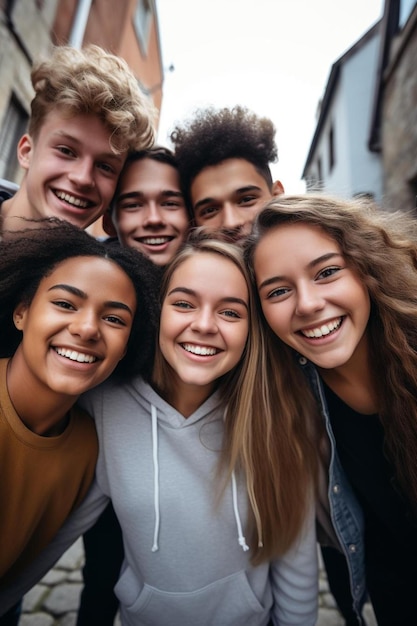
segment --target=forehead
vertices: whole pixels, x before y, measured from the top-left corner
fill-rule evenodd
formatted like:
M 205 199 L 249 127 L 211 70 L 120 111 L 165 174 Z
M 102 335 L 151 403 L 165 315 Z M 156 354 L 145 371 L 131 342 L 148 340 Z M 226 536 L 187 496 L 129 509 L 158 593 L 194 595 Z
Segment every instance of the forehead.
M 272 227 L 261 239 L 256 248 L 254 258 L 255 262 L 255 266 L 261 262 L 270 264 L 283 263 L 290 264 L 303 262 L 307 263 L 324 252 L 332 252 L 341 253 L 340 247 L 334 238 L 319 226 L 306 223 L 284 223 Z
M 85 140 L 86 130 L 89 138 L 94 137 L 99 133 L 99 138 L 106 138 L 108 148 L 110 143 L 111 130 L 107 128 L 102 120 L 95 114 L 82 113 L 72 114 L 63 110 L 53 109 L 47 113 L 39 130 L 39 134 L 47 134 L 51 133 L 64 134 L 70 134 L 77 138 Z
M 238 291 L 244 288 L 247 293 L 246 279 L 236 264 L 228 258 L 220 254 L 207 252 L 200 252 L 186 259 L 176 268 L 171 277 L 169 283 L 168 291 L 178 285 L 185 287 L 193 285 L 193 289 L 203 292 L 214 291 L 221 293 L 227 290 L 230 296 L 230 290 Z M 218 280 L 221 275 L 221 281 Z
M 206 166 L 194 179 L 190 191 L 193 204 L 205 197 L 221 197 L 248 186 L 256 186 L 270 196 L 270 191 L 265 180 L 252 163 L 244 159 L 238 158 L 231 158 L 215 165 Z
M 139 160 L 130 162 L 126 164 L 120 178 L 119 185 L 119 192 L 124 193 L 127 191 L 136 190 L 141 191 L 148 188 L 180 191 L 180 184 L 179 175 L 177 169 L 169 164 L 161 162 L 148 158 L 144 158 Z
M 67 114 L 63 111 L 55 109 L 47 113 L 33 142 L 37 145 L 48 145 L 50 141 L 64 142 L 62 143 L 70 142 L 70 145 L 80 150 L 84 153 L 88 153 L 111 160 L 117 168 L 121 168 L 127 156 L 126 152 L 117 153 L 111 148 L 112 132 L 97 115 L 84 113 L 72 115 Z
M 110 283 L 111 278 L 116 278 L 119 282 L 124 276 L 124 280 L 131 282 L 130 278 L 119 265 L 112 260 L 96 256 L 76 256 L 64 260 L 60 262 L 43 278 L 42 282 L 45 287 L 58 282 L 71 281 L 72 286 L 85 285 L 89 283 L 97 285 L 99 281 L 101 287 L 105 287 L 107 283 Z

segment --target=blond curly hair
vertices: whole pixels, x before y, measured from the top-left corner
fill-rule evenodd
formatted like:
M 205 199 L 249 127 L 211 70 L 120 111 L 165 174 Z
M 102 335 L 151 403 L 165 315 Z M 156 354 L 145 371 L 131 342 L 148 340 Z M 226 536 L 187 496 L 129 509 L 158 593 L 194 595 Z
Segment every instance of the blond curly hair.
M 58 110 L 69 117 L 81 114 L 95 114 L 111 132 L 110 146 L 114 152 L 119 153 L 150 148 L 155 139 L 155 129 L 156 109 L 147 96 L 141 90 L 137 80 L 125 61 L 96 45 L 89 45 L 81 50 L 66 46 L 56 46 L 48 59 L 41 60 L 32 68 L 31 79 L 35 94 L 31 104 L 31 115 L 28 131 L 31 136 L 36 139 L 47 115 L 52 110 Z

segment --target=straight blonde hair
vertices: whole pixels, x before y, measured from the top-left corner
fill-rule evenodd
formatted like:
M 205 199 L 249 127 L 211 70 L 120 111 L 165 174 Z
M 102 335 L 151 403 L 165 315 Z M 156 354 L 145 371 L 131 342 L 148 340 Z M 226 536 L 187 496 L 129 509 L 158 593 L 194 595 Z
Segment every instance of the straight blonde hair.
M 168 290 L 172 275 L 183 262 L 202 253 L 219 255 L 230 260 L 244 276 L 249 292 L 249 330 L 247 342 L 240 361 L 235 368 L 217 382 L 225 408 L 225 433 L 219 472 L 222 487 L 221 494 L 234 471 L 244 472 L 252 513 L 252 560 L 255 565 L 284 554 L 296 540 L 302 528 L 309 503 L 316 470 L 316 456 L 310 436 L 306 414 L 308 403 L 293 399 L 289 402 L 281 402 L 281 393 L 288 377 L 284 372 L 273 370 L 267 344 L 265 329 L 259 323 L 260 316 L 256 303 L 256 296 L 240 247 L 206 233 L 201 229 L 196 229 L 187 242 L 168 267 L 162 284 L 161 297 L 163 302 Z M 169 396 L 173 382 L 172 371 L 157 347 L 152 380 L 162 395 Z M 310 391 L 305 384 L 307 397 Z

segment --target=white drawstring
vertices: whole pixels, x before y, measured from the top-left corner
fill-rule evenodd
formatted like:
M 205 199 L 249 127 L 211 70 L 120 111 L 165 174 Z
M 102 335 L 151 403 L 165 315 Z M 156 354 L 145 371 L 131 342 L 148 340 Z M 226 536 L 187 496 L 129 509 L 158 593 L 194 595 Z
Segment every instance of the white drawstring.
M 240 546 L 242 547 L 243 551 L 248 551 L 249 548 L 243 535 L 241 523 L 238 506 L 237 499 L 237 491 L 235 475 L 234 470 L 232 473 L 232 495 L 234 512 L 238 533 L 238 541 Z
M 152 445 L 153 455 L 154 477 L 154 500 L 155 518 L 154 537 L 153 541 L 152 552 L 155 552 L 159 550 L 158 541 L 160 520 L 159 499 L 159 475 L 158 452 L 158 443 L 157 420 L 157 413 L 156 408 L 153 404 L 151 408 L 152 420 Z
M 157 417 L 157 412 L 156 408 L 153 404 L 151 407 L 152 425 L 152 448 L 153 456 L 154 478 L 154 501 L 155 519 L 154 534 L 152 552 L 155 552 L 159 550 L 158 542 L 160 522 L 159 493 L 159 474 L 158 451 L 158 440 Z M 237 499 L 237 488 L 235 474 L 236 473 L 232 472 L 232 497 L 234 513 L 238 532 L 238 541 L 243 550 L 248 552 L 249 548 L 243 535 Z

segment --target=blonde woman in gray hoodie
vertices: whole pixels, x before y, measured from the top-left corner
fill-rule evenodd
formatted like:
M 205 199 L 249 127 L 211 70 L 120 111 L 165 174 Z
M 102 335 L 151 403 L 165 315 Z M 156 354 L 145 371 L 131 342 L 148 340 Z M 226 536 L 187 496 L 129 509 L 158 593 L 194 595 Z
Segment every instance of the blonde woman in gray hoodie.
M 310 475 L 313 462 L 303 438 L 288 425 L 278 423 L 277 414 L 261 404 L 263 384 L 262 337 L 258 328 L 253 295 L 241 251 L 237 246 L 197 233 L 169 265 L 163 282 L 159 337 L 151 381 L 139 376 L 120 385 L 113 381 L 84 396 L 81 404 L 95 417 L 100 447 L 95 486 L 83 507 L 66 525 L 36 571 L 44 568 L 94 521 L 110 497 L 122 528 L 125 558 L 115 592 L 119 600 L 122 626 L 159 625 L 182 626 L 254 626 L 281 625 L 314 626 L 317 616 L 317 559 Z

